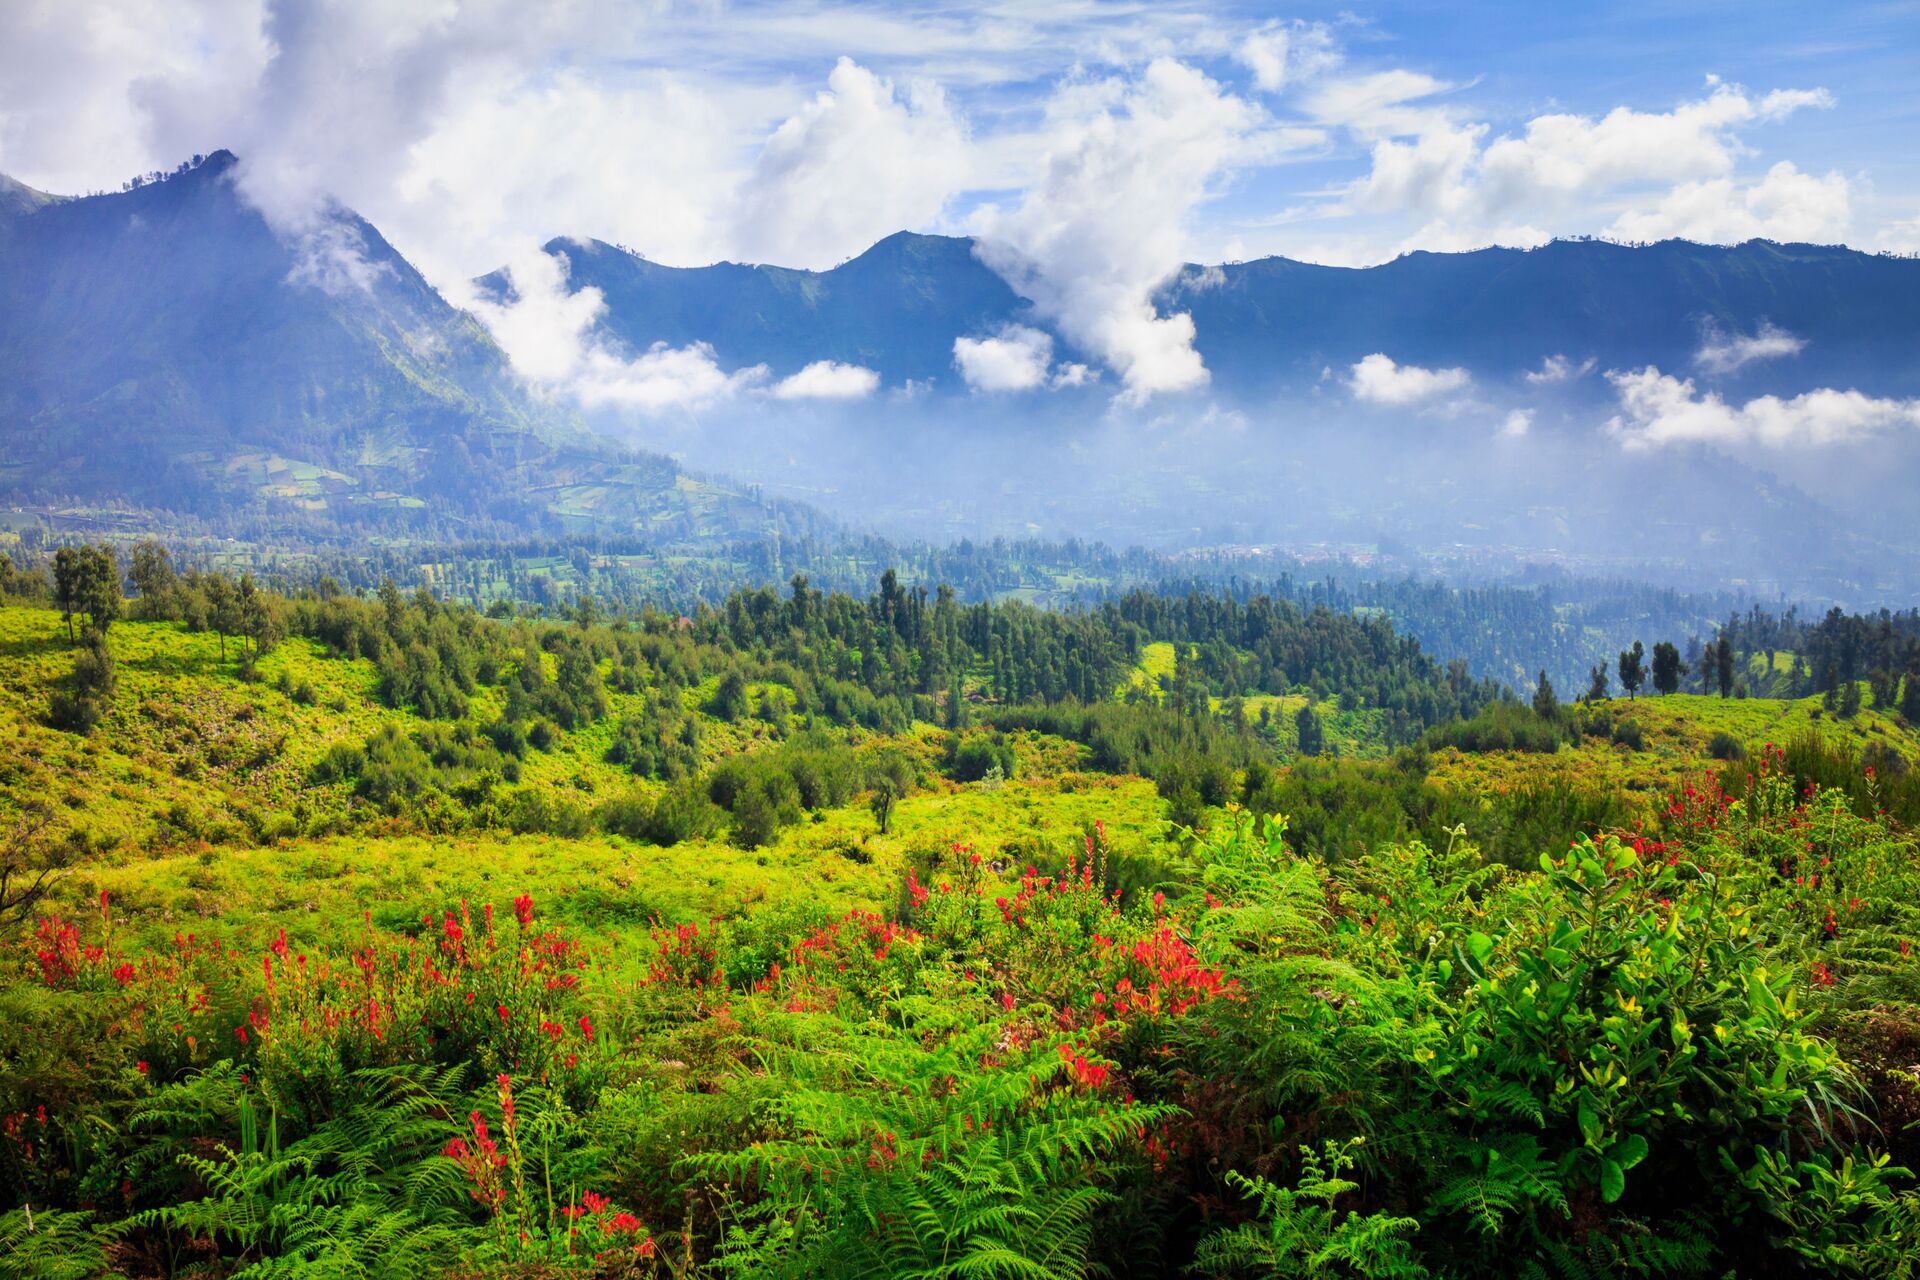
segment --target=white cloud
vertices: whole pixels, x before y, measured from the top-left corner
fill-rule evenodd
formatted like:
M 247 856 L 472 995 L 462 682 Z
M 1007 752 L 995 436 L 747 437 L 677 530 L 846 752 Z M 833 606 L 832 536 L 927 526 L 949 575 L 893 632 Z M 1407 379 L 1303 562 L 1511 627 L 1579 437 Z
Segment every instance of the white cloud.
M 1331 211 L 1338 216 L 1410 216 L 1420 220 L 1419 229 L 1401 240 L 1396 248 L 1457 249 L 1489 244 L 1535 245 L 1558 233 L 1597 231 L 1616 239 L 1647 240 L 1677 236 L 1719 243 L 1755 239 L 1842 239 L 1851 221 L 1851 184 L 1838 172 L 1815 178 L 1783 160 L 1756 180 L 1735 172 L 1749 149 L 1742 132 L 1806 109 L 1831 107 L 1835 100 L 1825 89 L 1779 89 L 1757 98 L 1737 86 L 1716 84 L 1708 95 L 1661 112 L 1618 107 L 1598 117 L 1558 112 L 1533 117 L 1519 131 L 1495 136 L 1490 125 L 1469 119 L 1445 97 L 1455 86 L 1419 73 L 1397 70 L 1327 80 L 1308 97 L 1308 108 L 1321 122 L 1346 128 L 1371 147 L 1368 172 L 1344 187 Z
M 1540 369 L 1529 371 L 1524 375 L 1527 382 L 1538 385 L 1551 385 L 1576 381 L 1590 373 L 1596 367 L 1597 359 L 1590 357 L 1577 363 L 1564 354 L 1553 354 L 1545 357 Z
M 1413 406 L 1451 395 L 1470 386 L 1470 376 L 1464 368 L 1429 369 L 1414 365 L 1400 365 L 1383 353 L 1373 353 L 1351 366 L 1349 386 L 1355 398 L 1370 403 L 1400 407 Z
M 1326 27 L 1316 24 L 1271 21 L 1246 35 L 1235 51 L 1235 58 L 1248 68 L 1255 84 L 1263 93 L 1278 93 L 1295 80 L 1310 76 L 1338 64 L 1340 56 Z
M 1793 242 L 1837 243 L 1844 240 L 1852 220 L 1850 180 L 1835 171 L 1823 177 L 1803 173 L 1790 161 L 1777 162 L 1758 183 L 1726 178 L 1686 182 L 1674 187 L 1649 208 L 1624 212 L 1605 231 L 1609 237 L 1630 242 L 1677 238 L 1709 243 L 1737 243 L 1756 238 Z
M 1046 384 L 1053 351 L 1053 340 L 1049 334 L 1026 326 L 1012 325 L 993 336 L 981 338 L 959 337 L 953 344 L 954 361 L 968 387 L 978 392 L 1014 392 L 1034 389 Z
M 1900 428 L 1920 428 L 1920 400 L 1902 401 L 1869 397 L 1855 390 L 1818 389 L 1790 399 L 1767 395 L 1734 407 L 1715 393 L 1699 394 L 1692 380 L 1675 378 L 1650 366 L 1634 372 L 1611 371 L 1606 375 L 1617 391 L 1621 412 L 1610 420 L 1607 428 L 1628 450 L 1643 451 L 1676 444 L 1699 443 L 1722 445 L 1756 444 L 1773 449 L 1846 443 Z
M 564 256 L 533 251 L 517 257 L 507 268 L 514 297 L 505 303 L 472 296 L 466 303 L 488 325 L 517 373 L 542 392 L 567 396 L 587 408 L 618 407 L 649 413 L 701 407 L 730 397 L 765 380 L 767 370 L 761 365 L 729 373 L 721 368 L 710 344 L 694 343 L 677 349 L 660 342 L 636 357 L 628 357 L 608 347 L 593 330 L 606 307 L 600 290 L 590 287 L 570 292 L 567 286 L 568 265 Z
M 776 399 L 791 400 L 815 399 L 832 400 L 862 399 L 871 395 L 879 388 L 880 378 L 876 371 L 861 366 L 825 360 L 820 360 L 808 364 L 794 374 L 776 383 L 769 392 Z
M 900 95 L 890 83 L 843 56 L 829 76 L 827 87 L 781 124 L 768 139 L 739 196 L 735 242 L 749 258 L 792 266 L 825 267 L 895 231 L 927 225 L 937 218 L 950 196 L 968 183 L 969 158 L 965 130 L 937 86 L 917 82 Z
M 1797 354 L 1807 345 L 1806 340 L 1768 323 L 1763 323 L 1754 335 L 1726 334 L 1715 328 L 1707 329 L 1693 362 L 1699 369 L 1712 374 L 1730 373 L 1756 360 L 1774 359 Z
M 723 400 L 764 379 L 764 365 L 729 373 L 722 369 L 711 346 L 700 341 L 678 349 L 659 341 L 638 357 L 624 358 L 597 345 L 587 349 L 580 368 L 565 388 L 586 408 L 610 406 L 650 413 L 702 407 Z
M 1524 437 L 1530 432 L 1535 412 L 1529 409 L 1514 409 L 1507 414 L 1497 434 L 1504 438 L 1515 438 Z
M 1188 218 L 1224 173 L 1277 145 L 1261 133 L 1265 114 L 1191 67 L 1164 57 L 1153 61 L 1138 78 L 1064 85 L 1050 109 L 1052 141 L 1041 175 L 1012 212 L 989 212 L 981 221 L 979 255 L 1079 347 L 1097 355 L 1119 373 L 1128 401 L 1203 385 L 1209 376 L 1193 344 L 1194 326 L 1187 313 L 1159 316 L 1152 299 L 1156 289 L 1181 269 Z

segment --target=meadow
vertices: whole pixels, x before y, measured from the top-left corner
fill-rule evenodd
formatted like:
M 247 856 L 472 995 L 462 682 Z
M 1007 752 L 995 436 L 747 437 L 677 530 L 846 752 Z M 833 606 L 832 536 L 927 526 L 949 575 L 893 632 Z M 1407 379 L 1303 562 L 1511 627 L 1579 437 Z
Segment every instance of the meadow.
M 977 649 L 936 625 L 885 660 L 889 631 L 801 646 L 744 600 L 730 616 L 486 619 L 425 601 L 273 597 L 264 645 L 208 630 L 192 606 L 107 627 L 112 693 L 84 734 L 48 723 L 80 660 L 61 613 L 28 600 L 0 609 L 0 815 L 21 831 L 8 855 L 58 863 L 51 891 L 8 917 L 0 985 L 0 1274 L 26 1276 L 1643 1276 L 1912 1275 L 1919 1255 L 1920 853 L 1900 806 L 1915 730 L 1884 706 L 1836 717 L 1821 701 L 1670 695 L 1539 712 L 1486 703 L 1391 743 L 1397 688 L 1375 666 L 1327 666 L 1274 691 L 1280 648 L 1115 640 L 1099 707 L 1042 692 L 1096 650 L 1010 640 L 989 615 Z M 1326 707 L 1330 751 L 1304 756 L 1286 709 Z M 1510 750 L 1475 737 L 1516 724 L 1557 750 Z M 886 594 L 858 607 L 905 639 L 913 629 Z M 844 606 L 797 595 L 784 617 L 809 620 Z M 895 683 L 938 654 L 946 682 Z

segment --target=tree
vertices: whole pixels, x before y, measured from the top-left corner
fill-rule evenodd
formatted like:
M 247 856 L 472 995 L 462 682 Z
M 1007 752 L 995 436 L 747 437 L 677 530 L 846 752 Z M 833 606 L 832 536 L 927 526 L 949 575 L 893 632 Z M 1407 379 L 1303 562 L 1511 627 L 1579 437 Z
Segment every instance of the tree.
M 278 635 L 278 622 L 271 596 L 257 588 L 250 573 L 243 573 L 235 591 L 233 613 L 240 633 L 250 639 L 254 652 L 263 653 L 273 649 Z
M 207 603 L 207 623 L 216 633 L 219 639 L 221 660 L 225 659 L 225 639 L 230 634 L 239 634 L 242 628 L 238 618 L 236 594 L 232 583 L 222 575 L 212 573 L 204 581 L 204 592 Z
M 55 727 L 77 733 L 88 733 L 99 722 L 106 704 L 110 702 L 117 686 L 117 675 L 113 658 L 102 632 L 89 630 L 85 644 L 76 655 L 74 671 L 67 687 L 56 691 L 50 698 L 48 719 Z
M 889 833 L 891 820 L 899 795 L 899 786 L 892 777 L 883 775 L 877 779 L 869 802 L 869 806 L 877 822 L 880 834 L 885 835 Z
M 1677 647 L 1669 641 L 1656 642 L 1653 652 L 1652 679 L 1656 691 L 1664 696 L 1679 691 L 1681 677 L 1689 670 L 1681 660 Z
M 1608 673 L 1605 663 L 1594 665 L 1590 674 L 1590 684 L 1585 696 L 1585 701 L 1592 703 L 1606 700 L 1608 696 Z
M 31 807 L 17 817 L 12 828 L 0 841 L 0 923 L 25 918 L 73 862 L 74 847 L 71 843 L 49 839 L 47 830 L 51 818 L 43 808 Z
M 177 580 L 166 546 L 153 539 L 147 539 L 138 544 L 133 551 L 130 576 L 138 597 L 138 609 L 142 617 L 153 620 L 172 616 Z
M 112 622 L 120 616 L 123 595 L 120 572 L 115 554 L 109 546 L 82 548 L 83 568 L 78 603 L 87 615 L 89 631 L 104 637 Z
M 1850 679 L 1844 682 L 1840 690 L 1839 701 L 1837 711 L 1841 718 L 1850 719 L 1858 714 L 1862 705 L 1862 695 L 1859 681 Z
M 1734 658 L 1733 649 L 1730 639 L 1723 633 L 1716 644 L 1714 656 L 1720 696 L 1726 698 L 1732 695 L 1734 683 Z
M 1304 757 L 1316 756 L 1322 753 L 1325 747 L 1324 729 L 1320 717 L 1315 713 L 1311 704 L 1302 706 L 1296 717 L 1296 734 L 1298 754 Z
M 1900 707 L 1901 716 L 1912 726 L 1920 726 L 1920 672 L 1910 671 L 1905 677 Z
M 74 640 L 74 615 L 78 610 L 83 570 L 81 548 L 61 547 L 56 550 L 54 561 L 54 592 L 56 605 L 60 610 L 68 629 L 70 645 Z
M 1542 719 L 1551 720 L 1557 717 L 1559 710 L 1559 705 L 1554 689 L 1543 668 L 1539 673 L 1537 686 L 1532 699 L 1533 711 Z
M 1646 676 L 1644 660 L 1646 652 L 1641 641 L 1636 640 L 1630 650 L 1624 651 L 1619 655 L 1617 670 L 1622 688 L 1629 694 L 1630 700 L 1636 696 L 1638 688 L 1644 683 Z

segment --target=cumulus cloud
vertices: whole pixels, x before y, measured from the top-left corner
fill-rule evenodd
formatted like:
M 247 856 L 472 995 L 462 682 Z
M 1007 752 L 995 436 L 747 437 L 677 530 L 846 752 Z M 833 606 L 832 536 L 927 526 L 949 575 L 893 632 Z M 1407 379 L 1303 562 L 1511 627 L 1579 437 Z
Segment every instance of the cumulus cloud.
M 1535 412 L 1529 409 L 1514 409 L 1507 414 L 1497 434 L 1504 438 L 1517 438 L 1525 436 L 1530 432 Z
M 774 398 L 785 400 L 842 400 L 861 399 L 871 395 L 879 388 L 880 378 L 876 371 L 861 366 L 825 360 L 810 363 L 794 374 L 776 383 L 769 391 Z
M 1428 403 L 1463 390 L 1471 384 L 1470 374 L 1463 368 L 1428 369 L 1415 365 L 1401 365 L 1383 353 L 1373 353 L 1351 366 L 1348 386 L 1357 400 L 1387 406 L 1404 407 Z
M 863 248 L 887 234 L 933 222 L 953 193 L 967 184 L 969 162 L 966 131 L 937 86 L 918 82 L 899 93 L 894 85 L 843 56 L 829 76 L 827 87 L 781 124 L 767 140 L 738 200 L 736 244 L 751 258 L 792 266 L 825 267 L 844 257 L 850 244 Z
M 1853 390 L 1819 389 L 1788 399 L 1768 395 L 1734 406 L 1712 392 L 1700 394 L 1692 380 L 1672 377 L 1651 366 L 1637 371 L 1611 371 L 1606 375 L 1618 393 L 1620 412 L 1608 421 L 1608 429 L 1628 451 L 1642 451 L 1688 443 L 1723 445 L 1755 444 L 1774 449 L 1842 444 L 1903 428 L 1920 429 L 1920 400 L 1878 399 Z
M 1276 144 L 1262 135 L 1263 113 L 1190 66 L 1165 58 L 1153 61 L 1136 80 L 1069 85 L 1053 103 L 1052 145 L 1040 176 L 1016 209 L 983 218 L 978 253 L 1067 337 L 1118 372 L 1127 401 L 1203 385 L 1210 376 L 1193 344 L 1194 324 L 1185 312 L 1162 317 L 1153 303 L 1154 292 L 1181 269 L 1187 219 L 1223 173 Z
M 677 349 L 659 342 L 640 355 L 629 357 L 609 347 L 594 330 L 606 307 L 602 291 L 592 287 L 568 290 L 568 263 L 563 255 L 533 251 L 516 258 L 507 268 L 513 297 L 504 301 L 473 297 L 468 304 L 492 330 L 517 373 L 542 392 L 567 396 L 586 408 L 617 407 L 648 413 L 703 407 L 763 382 L 768 371 L 761 365 L 729 373 L 722 369 L 710 344 L 694 343 Z
M 1716 327 L 1705 330 L 1702 344 L 1694 357 L 1694 365 L 1709 374 L 1726 374 L 1757 360 L 1773 359 L 1798 354 L 1807 345 L 1806 340 L 1769 323 L 1763 323 L 1754 335 L 1726 334 Z
M 1418 73 L 1399 70 L 1329 80 L 1308 97 L 1308 109 L 1324 123 L 1345 127 L 1370 144 L 1369 171 L 1343 189 L 1339 209 L 1351 214 L 1411 214 L 1424 222 L 1401 248 L 1464 248 L 1477 243 L 1538 244 L 1596 208 L 1617 210 L 1602 232 L 1615 239 L 1646 240 L 1672 236 L 1722 242 L 1752 239 L 1837 239 L 1851 220 L 1851 186 L 1842 174 L 1815 177 L 1782 160 L 1757 180 L 1736 173 L 1738 161 L 1750 151 L 1741 132 L 1806 109 L 1831 107 L 1835 101 L 1825 89 L 1783 89 L 1758 97 L 1737 86 L 1717 84 L 1705 96 L 1660 112 L 1618 107 L 1598 117 L 1561 112 L 1536 116 L 1519 131 L 1495 136 L 1489 125 L 1466 118 L 1443 97 L 1456 86 Z
M 1008 392 L 1030 390 L 1046 383 L 1052 361 L 1053 341 L 1050 335 L 1029 326 L 1009 326 L 997 335 L 980 338 L 959 337 L 953 345 L 954 361 L 969 389 L 984 392 Z
M 1756 183 L 1723 178 L 1680 183 L 1648 208 L 1623 212 L 1605 231 L 1613 239 L 1640 241 L 1676 238 L 1712 243 L 1735 243 L 1757 238 L 1794 242 L 1834 243 L 1844 240 L 1852 219 L 1852 187 L 1847 177 L 1835 171 L 1821 177 L 1801 172 L 1791 161 L 1779 161 Z
M 1595 368 L 1597 361 L 1593 356 L 1577 363 L 1565 354 L 1552 354 L 1545 357 L 1540 368 L 1524 373 L 1527 382 L 1538 385 L 1552 385 L 1576 381 L 1585 376 Z
M 1300 78 L 1311 76 L 1339 63 L 1340 58 L 1330 31 L 1323 25 L 1272 21 L 1247 34 L 1235 51 L 1235 56 L 1249 71 L 1256 86 L 1265 93 L 1278 93 Z

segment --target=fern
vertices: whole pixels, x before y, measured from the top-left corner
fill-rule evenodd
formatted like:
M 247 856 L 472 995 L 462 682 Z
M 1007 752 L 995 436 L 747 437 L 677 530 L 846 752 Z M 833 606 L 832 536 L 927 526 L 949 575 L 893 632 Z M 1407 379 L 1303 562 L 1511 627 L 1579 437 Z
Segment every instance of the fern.
M 364 1101 L 284 1148 L 279 1142 L 277 1117 L 270 1113 L 263 1127 L 247 1094 L 239 1097 L 240 1146 L 220 1146 L 213 1157 L 184 1153 L 178 1159 L 208 1191 L 201 1198 L 135 1215 L 128 1224 L 161 1227 L 221 1241 L 234 1250 L 238 1276 L 350 1276 L 400 1280 L 434 1273 L 456 1260 L 477 1238 L 462 1204 L 466 1194 L 457 1165 L 438 1154 L 452 1130 L 449 1118 L 462 1110 L 461 1068 L 400 1067 L 368 1070 L 355 1075 Z M 147 1124 L 175 1123 L 191 1110 L 164 1096 L 136 1118 Z
M 930 1000 L 901 1000 L 901 1026 L 855 1025 L 817 1015 L 784 1015 L 772 1021 L 778 1037 L 755 1044 L 758 1063 L 785 1085 L 765 1103 L 766 1120 L 778 1136 L 741 1150 L 690 1157 L 687 1166 L 736 1189 L 740 1208 L 724 1239 L 719 1261 L 725 1270 L 743 1274 L 917 1277 L 1053 1277 L 1086 1273 L 1095 1212 L 1113 1199 L 1099 1172 L 1139 1132 L 1171 1115 L 1171 1108 L 1117 1103 L 1075 1088 L 1051 1039 L 1012 1051 L 1001 1023 L 953 1025 Z
M 91 1212 L 35 1211 L 29 1207 L 0 1214 L 0 1276 L 8 1280 L 89 1280 L 106 1272 L 105 1245 L 112 1239 L 112 1228 L 97 1225 Z
M 1466 1154 L 1462 1170 L 1444 1179 L 1429 1198 L 1429 1207 L 1440 1213 L 1465 1213 L 1475 1230 L 1486 1235 L 1498 1234 L 1509 1216 L 1520 1212 L 1530 1214 L 1544 1208 L 1563 1215 L 1568 1211 L 1567 1197 L 1555 1164 L 1545 1159 L 1538 1141 L 1529 1135 L 1507 1135 L 1494 1144 L 1477 1147 Z
M 1302 1146 L 1302 1173 L 1292 1187 L 1279 1186 L 1261 1177 L 1232 1172 L 1226 1176 L 1229 1184 L 1257 1201 L 1260 1220 L 1209 1236 L 1200 1244 L 1190 1271 L 1216 1276 L 1241 1275 L 1278 1279 L 1292 1277 L 1354 1277 L 1369 1280 L 1411 1280 L 1428 1275 L 1407 1238 L 1420 1228 L 1415 1219 L 1337 1210 L 1335 1201 L 1359 1188 L 1342 1175 L 1353 1167 L 1360 1139 L 1345 1143 L 1327 1142 L 1320 1152 Z

